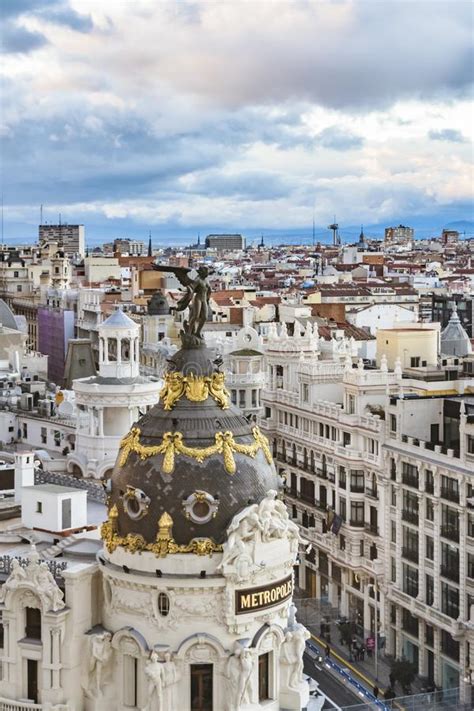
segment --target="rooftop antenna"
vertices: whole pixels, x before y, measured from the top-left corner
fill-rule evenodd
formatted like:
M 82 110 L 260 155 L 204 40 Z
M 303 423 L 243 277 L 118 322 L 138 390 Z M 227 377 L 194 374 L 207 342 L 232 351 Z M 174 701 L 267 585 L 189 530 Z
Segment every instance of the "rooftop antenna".
M 1 237 L 2 247 L 4 243 L 4 204 L 3 193 L 2 191 L 1 198 Z
M 40 224 L 42 227 L 43 223 L 43 204 L 41 204 L 40 207 Z
M 328 226 L 328 229 L 332 231 L 333 235 L 333 246 L 337 246 L 340 242 L 338 232 L 338 224 L 336 221 L 336 216 L 334 216 L 334 222 Z
M 151 229 L 149 232 L 148 255 L 148 257 L 152 257 L 152 244 Z

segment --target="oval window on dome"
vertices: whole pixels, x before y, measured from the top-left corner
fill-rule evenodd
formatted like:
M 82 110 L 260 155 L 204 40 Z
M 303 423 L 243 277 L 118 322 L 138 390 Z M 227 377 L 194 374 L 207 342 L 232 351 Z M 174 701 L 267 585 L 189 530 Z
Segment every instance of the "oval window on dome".
M 160 592 L 158 596 L 158 611 L 161 616 L 168 616 L 170 609 L 170 601 L 168 596 L 165 592 Z
M 131 486 L 127 486 L 127 489 L 122 498 L 123 506 L 125 512 L 131 519 L 136 520 L 141 518 L 147 514 L 150 502 L 150 498 L 140 489 Z
M 200 524 L 208 523 L 212 518 L 216 516 L 218 507 L 218 501 L 211 495 L 203 491 L 196 491 L 183 501 L 183 506 L 186 517 L 195 523 Z

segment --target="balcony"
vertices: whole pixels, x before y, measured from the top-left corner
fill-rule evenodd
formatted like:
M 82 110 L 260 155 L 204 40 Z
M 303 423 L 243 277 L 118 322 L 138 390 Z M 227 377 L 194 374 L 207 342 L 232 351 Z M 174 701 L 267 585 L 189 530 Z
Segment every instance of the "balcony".
M 408 474 L 403 474 L 402 477 L 402 483 L 407 486 L 418 489 L 419 487 L 419 478 L 416 476 L 411 476 Z
M 349 525 L 354 527 L 363 528 L 366 526 L 365 522 L 361 520 L 352 520 L 352 519 L 349 521 Z
M 402 549 L 402 556 L 407 559 L 415 563 L 419 563 L 419 558 L 418 551 L 404 547 Z
M 414 525 L 418 525 L 419 520 L 419 516 L 418 512 L 415 512 L 403 509 L 402 512 L 402 520 L 403 520 Z
M 58 705 L 46 704 L 44 707 L 43 704 L 25 701 L 18 701 L 0 696 L 0 707 L 1 711 L 42 711 L 47 708 L 51 711 L 70 711 L 70 707 L 69 704 L 56 704 Z
M 379 530 L 378 526 L 369 523 L 365 523 L 364 526 L 365 530 L 369 535 L 378 536 L 379 534 Z
M 455 503 L 459 503 L 459 492 L 458 490 L 442 487 L 441 490 L 441 497 L 445 499 Z
M 456 583 L 459 583 L 459 564 L 456 568 L 454 565 L 447 566 L 445 565 L 441 565 L 440 570 L 440 575 Z
M 361 485 L 351 485 L 350 488 L 350 492 L 353 493 L 365 493 L 365 489 L 364 485 L 360 486 Z
M 365 491 L 366 495 L 373 499 L 378 500 L 378 492 L 377 488 L 367 487 L 366 487 Z
M 455 542 L 459 543 L 459 529 L 453 526 L 446 525 L 441 527 L 441 536 Z

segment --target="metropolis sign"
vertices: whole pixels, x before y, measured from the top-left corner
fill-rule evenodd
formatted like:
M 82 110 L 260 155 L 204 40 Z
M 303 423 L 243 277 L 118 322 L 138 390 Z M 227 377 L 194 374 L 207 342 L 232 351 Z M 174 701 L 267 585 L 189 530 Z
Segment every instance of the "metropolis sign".
M 291 574 L 287 578 L 261 587 L 239 590 L 235 591 L 236 599 L 236 614 L 242 614 L 257 611 L 275 606 L 291 598 L 293 591 L 293 579 Z

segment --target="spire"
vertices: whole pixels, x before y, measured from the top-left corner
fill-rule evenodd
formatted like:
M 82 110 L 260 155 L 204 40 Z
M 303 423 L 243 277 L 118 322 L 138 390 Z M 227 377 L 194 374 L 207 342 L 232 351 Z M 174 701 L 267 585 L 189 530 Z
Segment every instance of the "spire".
M 264 247 L 264 238 L 263 233 L 261 236 L 260 247 Z
M 365 238 L 363 230 L 363 225 L 361 225 L 361 231 L 359 237 L 359 242 L 361 242 L 365 241 Z
M 148 257 L 152 257 L 152 243 L 151 230 L 149 233 L 148 251 Z
M 197 246 L 200 246 L 200 233 L 198 233 L 198 237 Z

